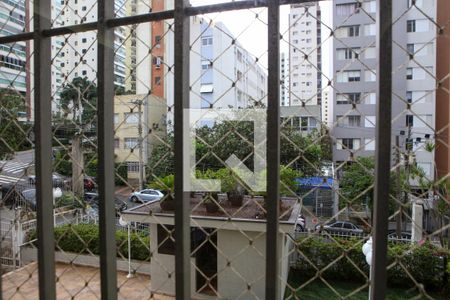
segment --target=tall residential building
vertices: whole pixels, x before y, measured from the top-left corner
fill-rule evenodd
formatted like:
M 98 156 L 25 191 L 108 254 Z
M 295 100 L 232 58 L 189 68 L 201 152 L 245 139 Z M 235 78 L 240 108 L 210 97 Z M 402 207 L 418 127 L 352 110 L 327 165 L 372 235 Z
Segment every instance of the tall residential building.
M 244 108 L 261 104 L 267 104 L 267 76 L 264 70 L 260 65 L 257 58 L 251 55 L 235 38 L 222 22 L 211 22 L 199 17 L 192 17 L 190 23 L 191 40 L 190 63 L 191 92 L 190 94 L 191 108 Z M 167 67 L 173 65 L 174 39 L 173 31 L 169 30 L 165 37 L 164 85 L 165 97 L 168 107 L 172 107 L 174 102 L 173 89 L 173 72 L 168 72 Z M 169 122 L 173 121 L 170 110 L 168 116 Z
M 318 2 L 291 5 L 289 17 L 289 37 L 290 45 L 289 49 L 290 79 L 290 93 L 289 97 L 291 106 L 302 105 L 321 105 L 322 90 L 321 61 L 322 61 L 321 52 L 321 10 Z
M 0 45 L 0 88 L 11 88 L 17 91 L 24 97 L 25 101 L 26 110 L 22 116 L 31 122 L 34 118 L 34 103 L 32 91 L 34 86 L 32 68 L 33 68 L 32 43 L 31 41 Z M 32 1 L 24 0 L 12 0 L 8 1 L 2 1 L 0 8 L 0 22 L 2 28 L 0 32 L 0 36 L 15 34 L 32 30 L 33 23 L 32 19 L 33 5 Z M 63 82 L 61 70 L 60 71 L 61 57 L 60 52 L 64 39 L 61 37 L 53 37 L 51 49 L 53 62 L 51 70 L 52 81 L 51 82 L 52 104 L 52 111 L 55 112 L 59 109 L 59 100 L 60 88 Z M 61 1 L 54 0 L 52 6 L 52 17 L 60 16 L 61 8 Z M 62 24 L 59 17 L 54 22 L 54 26 L 59 26 Z
M 165 45 L 165 38 L 164 40 L 165 33 L 168 29 L 166 25 L 166 20 L 154 22 L 151 23 L 151 37 L 152 45 L 151 43 L 152 55 L 152 64 L 151 81 L 150 86 L 153 94 L 159 97 L 164 98 L 165 92 L 164 93 L 165 71 L 164 65 Z M 152 4 L 152 12 L 163 11 L 165 8 L 165 0 L 151 0 Z
M 290 102 L 289 101 L 289 89 L 290 85 L 289 81 L 290 77 L 289 72 L 290 72 L 289 67 L 289 58 L 287 54 L 283 52 L 280 55 L 280 73 L 281 71 L 280 78 L 281 82 L 280 93 L 280 105 L 283 106 L 289 106 Z
M 61 65 L 61 69 L 66 81 L 70 81 L 77 77 L 86 77 L 92 81 L 96 81 L 97 71 L 97 33 L 94 31 L 79 33 L 66 36 L 66 40 L 64 49 L 62 53 L 63 59 Z M 69 5 L 63 6 L 63 13 L 61 19 L 63 25 L 74 25 L 97 20 L 97 2 L 93 0 L 78 1 L 70 1 Z M 114 67 L 115 83 L 116 87 L 121 87 L 125 89 L 126 71 L 128 66 L 125 65 L 127 53 L 124 41 L 129 33 L 124 27 L 117 27 L 115 30 L 115 39 L 114 43 L 115 51 Z M 125 0 L 117 0 L 114 2 L 115 8 L 115 13 L 117 17 L 124 17 L 126 14 L 126 9 Z
M 377 53 L 376 46 L 376 0 L 362 2 L 345 0 L 335 0 L 333 4 L 333 28 L 335 28 L 333 44 L 333 71 L 334 75 L 333 92 L 333 122 L 334 126 L 332 134 L 334 138 L 333 159 L 336 163 L 352 160 L 355 156 L 373 156 L 375 148 L 376 80 Z M 428 18 L 436 19 L 436 1 L 423 1 L 415 1 L 420 10 L 411 6 L 412 1 L 393 1 L 393 17 L 396 21 L 393 25 L 393 66 L 395 70 L 392 75 L 393 84 L 392 129 L 392 144 L 395 145 L 395 136 L 399 135 L 400 145 L 405 153 L 413 154 L 418 166 L 422 168 L 428 176 L 433 177 L 434 151 L 425 151 L 426 142 L 433 136 L 435 125 L 435 91 L 436 82 L 434 78 L 436 73 L 436 28 Z

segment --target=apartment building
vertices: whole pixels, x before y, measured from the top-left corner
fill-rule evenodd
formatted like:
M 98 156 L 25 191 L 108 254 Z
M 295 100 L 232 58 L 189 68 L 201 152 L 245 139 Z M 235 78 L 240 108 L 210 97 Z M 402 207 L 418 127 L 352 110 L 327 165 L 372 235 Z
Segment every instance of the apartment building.
M 333 126 L 332 134 L 334 139 L 333 152 L 333 160 L 337 163 L 351 160 L 357 156 L 373 156 L 375 150 L 376 100 L 376 68 L 377 64 L 376 33 L 376 0 L 366 1 L 335 0 L 333 6 L 333 26 L 334 30 L 333 49 Z M 393 1 L 393 19 L 397 20 L 393 26 L 393 66 L 396 71 L 393 73 L 392 144 L 395 145 L 395 136 L 399 136 L 400 146 L 405 153 L 411 153 L 409 159 L 415 161 L 429 177 L 434 177 L 434 151 L 426 151 L 427 143 L 434 143 L 435 110 L 436 38 L 436 28 L 428 18 L 436 19 L 436 1 L 417 0 L 414 7 L 411 1 Z
M 284 52 L 283 52 L 281 53 L 280 54 L 280 78 L 281 82 L 280 93 L 280 106 L 289 106 L 290 104 L 289 96 L 290 84 L 290 76 L 289 71 L 290 73 L 289 64 L 289 59 L 288 55 Z
M 191 80 L 190 107 L 199 109 L 206 108 L 229 109 L 243 108 L 267 104 L 267 75 L 257 58 L 250 53 L 237 41 L 233 35 L 222 22 L 210 22 L 200 17 L 192 17 L 190 23 L 190 39 L 192 44 L 190 54 L 190 76 Z M 164 92 L 168 107 L 168 123 L 173 122 L 172 108 L 174 101 L 173 89 L 174 83 L 173 72 L 167 72 L 168 68 L 173 65 L 174 38 L 173 31 L 168 30 L 165 37 L 164 84 Z
M 32 71 L 33 65 L 32 54 L 32 42 L 27 41 L 0 45 L 0 88 L 11 88 L 22 94 L 25 100 L 26 111 L 24 111 L 21 119 L 31 121 L 34 119 L 34 103 L 32 91 L 34 86 Z M 2 0 L 0 7 L 0 22 L 2 28 L 0 31 L 0 36 L 10 35 L 25 32 L 32 30 L 33 24 L 32 20 L 33 6 L 32 1 L 24 0 Z M 51 49 L 53 62 L 51 69 L 52 112 L 56 112 L 59 108 L 59 98 L 63 77 L 60 69 L 61 59 L 60 51 L 64 40 L 62 37 L 53 37 Z M 52 13 L 54 26 L 59 26 L 62 24 L 59 17 L 61 14 L 61 1 L 55 1 L 52 5 Z
M 322 81 L 321 70 L 322 66 L 321 41 L 321 10 L 318 2 L 304 3 L 291 5 L 289 17 L 289 40 L 290 88 L 289 100 L 291 106 L 302 105 L 320 105 L 322 94 Z
M 70 82 L 73 78 L 80 77 L 86 77 L 92 81 L 96 81 L 97 61 L 97 33 L 94 31 L 79 33 L 66 36 L 66 40 L 63 44 L 64 47 L 61 53 L 62 61 L 60 65 L 62 73 L 66 81 Z M 61 0 L 62 8 L 60 19 L 62 25 L 74 25 L 97 20 L 97 2 L 93 0 Z M 125 39 L 126 40 L 129 33 L 128 27 L 117 27 L 115 30 L 115 43 L 114 41 L 115 53 L 114 71 L 115 79 L 115 86 L 125 89 L 126 85 L 127 71 L 130 67 L 125 65 L 127 54 Z M 126 16 L 127 6 L 125 0 L 117 0 L 114 2 L 116 17 L 122 17 Z
M 140 143 L 142 137 L 142 152 L 143 166 L 147 165 L 147 158 L 157 140 L 161 139 L 166 133 L 165 123 L 166 105 L 164 100 L 154 95 L 138 95 L 135 94 L 131 95 L 125 95 L 115 96 L 114 101 L 114 125 L 115 135 L 114 139 L 115 157 L 115 162 L 126 163 L 128 171 L 128 179 L 138 179 L 139 175 Z

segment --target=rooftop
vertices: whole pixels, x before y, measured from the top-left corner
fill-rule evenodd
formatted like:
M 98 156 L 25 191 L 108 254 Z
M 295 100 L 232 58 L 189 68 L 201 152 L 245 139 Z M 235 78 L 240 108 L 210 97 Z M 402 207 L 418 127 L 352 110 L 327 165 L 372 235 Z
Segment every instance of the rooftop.
M 245 196 L 241 207 L 232 206 L 225 194 L 220 194 L 219 199 L 220 207 L 218 211 L 213 213 L 207 212 L 201 196 L 199 195 L 190 198 L 191 216 L 194 217 L 213 219 L 225 219 L 229 218 L 243 220 L 265 220 L 264 198 L 256 196 L 257 197 Z M 291 223 L 296 221 L 299 210 L 298 198 L 281 197 L 280 217 L 280 221 Z M 166 211 L 162 210 L 159 199 L 132 208 L 124 212 L 127 214 L 150 215 L 165 215 L 169 216 L 175 213 L 172 211 Z

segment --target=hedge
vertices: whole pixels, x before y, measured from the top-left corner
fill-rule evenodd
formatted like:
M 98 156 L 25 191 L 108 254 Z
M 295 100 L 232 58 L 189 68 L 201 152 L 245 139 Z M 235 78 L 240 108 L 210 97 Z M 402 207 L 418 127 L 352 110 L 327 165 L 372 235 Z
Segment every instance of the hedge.
M 369 267 L 366 262 L 361 249 L 362 243 L 356 239 L 335 239 L 339 242 L 334 242 L 324 237 L 310 237 L 298 240 L 295 247 L 299 250 L 297 260 L 294 265 L 294 269 L 298 270 L 301 276 L 307 279 L 314 277 L 317 273 L 316 267 L 322 271 L 322 278 L 348 281 L 365 282 L 365 277 L 355 266 L 355 265 L 369 277 Z M 449 288 L 449 276 L 447 268 L 447 263 L 450 257 L 450 250 L 439 249 L 428 242 L 420 246 L 407 243 L 389 244 L 388 251 L 388 265 L 391 265 L 394 261 L 398 261 L 394 266 L 388 269 L 388 283 L 393 286 L 407 286 L 411 287 L 414 283 L 402 266 L 406 269 L 417 282 L 423 284 L 427 289 L 440 290 Z M 342 254 L 343 257 L 337 260 Z
M 60 250 L 82 254 L 88 254 L 92 253 L 96 255 L 100 255 L 100 247 L 99 230 L 98 225 L 90 224 L 79 224 L 75 225 L 69 224 L 54 228 L 56 246 L 55 250 Z M 150 253 L 149 249 L 150 245 L 150 237 L 143 234 L 135 233 L 131 233 L 131 258 L 137 260 L 146 261 L 150 261 Z M 116 231 L 116 236 L 117 256 L 128 258 L 128 251 L 127 232 L 123 231 Z M 29 240 L 33 240 L 36 239 L 36 231 L 32 231 L 29 235 Z

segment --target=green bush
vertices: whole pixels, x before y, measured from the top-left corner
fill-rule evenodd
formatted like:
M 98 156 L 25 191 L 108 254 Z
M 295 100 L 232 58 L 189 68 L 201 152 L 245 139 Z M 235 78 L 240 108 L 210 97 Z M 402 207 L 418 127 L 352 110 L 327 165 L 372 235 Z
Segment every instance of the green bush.
M 126 184 L 128 180 L 128 169 L 126 163 L 116 163 L 115 166 L 115 185 L 117 186 L 121 186 Z
M 59 198 L 55 199 L 55 207 L 57 208 L 62 207 L 71 206 L 74 208 L 83 208 L 84 202 L 82 199 L 76 199 L 76 198 L 73 193 L 68 192 L 64 192 L 62 196 Z
M 99 230 L 98 225 L 90 224 L 81 224 L 75 225 L 69 224 L 54 228 L 54 230 L 56 245 L 56 250 L 60 250 L 82 254 L 89 254 L 100 255 L 100 247 Z M 146 261 L 150 261 L 150 253 L 149 249 L 150 245 L 150 237 L 145 235 L 136 233 L 131 233 L 131 258 L 137 260 Z M 117 257 L 128 257 L 128 253 L 127 232 L 121 231 L 116 231 L 116 235 Z M 37 235 L 36 231 L 32 231 L 28 237 L 30 241 L 36 239 Z
M 336 238 L 337 243 L 324 237 L 310 237 L 305 239 L 299 239 L 296 246 L 298 257 L 295 267 L 304 278 L 309 279 L 313 277 L 317 274 L 317 270 L 323 270 L 321 275 L 326 279 L 330 279 L 348 281 L 365 282 L 365 276 L 358 269 L 362 270 L 368 278 L 369 274 L 369 269 L 361 248 L 363 244 L 356 239 L 346 239 Z M 416 281 L 422 284 L 428 289 L 434 290 L 439 289 L 444 289 L 448 282 L 448 271 L 445 264 L 450 255 L 450 251 L 440 249 L 428 243 L 426 243 L 420 246 L 408 244 L 390 244 L 388 248 L 388 265 L 390 265 L 395 261 L 399 262 L 392 267 L 388 269 L 388 283 L 393 286 L 410 286 L 415 285 L 408 275 L 408 271 Z M 400 266 L 400 264 L 406 268 L 407 272 Z

